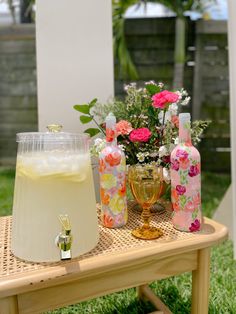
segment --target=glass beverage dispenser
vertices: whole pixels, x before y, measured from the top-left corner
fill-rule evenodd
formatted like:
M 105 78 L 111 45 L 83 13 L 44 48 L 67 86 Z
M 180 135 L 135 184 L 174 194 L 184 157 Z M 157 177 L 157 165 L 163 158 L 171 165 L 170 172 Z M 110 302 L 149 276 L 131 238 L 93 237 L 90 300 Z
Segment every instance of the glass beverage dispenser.
M 17 134 L 18 149 L 16 171 L 13 210 L 12 251 L 18 257 L 27 261 L 40 262 L 52 262 L 79 256 L 95 247 L 98 241 L 98 227 L 95 196 L 89 151 L 89 136 L 82 134 L 59 132 L 60 127 L 54 125 L 48 127 L 50 132 L 21 133 Z

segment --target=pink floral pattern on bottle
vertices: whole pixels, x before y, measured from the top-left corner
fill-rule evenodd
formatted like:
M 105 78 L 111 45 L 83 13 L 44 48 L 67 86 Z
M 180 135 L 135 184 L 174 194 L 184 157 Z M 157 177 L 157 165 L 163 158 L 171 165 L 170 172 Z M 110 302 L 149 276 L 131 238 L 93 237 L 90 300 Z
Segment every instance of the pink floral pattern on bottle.
M 126 159 L 124 153 L 117 145 L 116 138 L 115 121 L 115 117 L 111 115 L 108 115 L 109 120 L 107 124 L 111 124 L 109 128 L 106 128 L 106 147 L 102 151 L 99 156 L 100 189 L 101 203 L 101 218 L 102 224 L 106 227 L 111 228 L 115 228 L 124 226 L 127 222 L 128 218 L 128 213 L 126 195 Z
M 196 148 L 191 144 L 190 127 L 190 120 L 186 122 L 186 117 L 184 122 L 180 120 L 180 128 L 179 133 L 180 144 L 172 151 L 171 158 L 171 196 L 173 208 L 173 212 L 172 221 L 175 228 L 182 231 L 194 232 L 200 230 L 202 222 L 201 203 L 201 187 L 200 164 L 200 155 Z

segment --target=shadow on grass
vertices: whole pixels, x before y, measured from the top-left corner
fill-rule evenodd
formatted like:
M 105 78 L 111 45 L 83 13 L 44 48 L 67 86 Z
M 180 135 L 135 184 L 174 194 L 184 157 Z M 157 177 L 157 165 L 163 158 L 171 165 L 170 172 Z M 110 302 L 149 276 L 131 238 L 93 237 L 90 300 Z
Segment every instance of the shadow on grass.
M 136 300 L 138 301 L 132 301 L 127 307 L 123 305 L 124 306 L 120 305 L 118 306 L 113 310 L 104 311 L 103 314 L 144 314 L 153 312 L 155 309 L 153 305 L 148 302 L 140 301 Z

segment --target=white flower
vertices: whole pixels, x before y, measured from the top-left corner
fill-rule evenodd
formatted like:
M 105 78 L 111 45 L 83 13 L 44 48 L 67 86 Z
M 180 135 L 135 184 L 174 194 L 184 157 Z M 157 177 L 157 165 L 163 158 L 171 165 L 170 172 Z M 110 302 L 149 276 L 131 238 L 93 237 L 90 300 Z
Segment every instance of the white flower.
M 159 82 L 158 85 L 158 87 L 162 89 L 164 86 L 165 85 L 161 82 Z
M 174 144 L 177 145 L 179 144 L 179 138 L 177 136 L 174 140 Z
M 136 88 L 137 84 L 136 82 L 131 82 L 130 85 L 130 87 Z
M 175 93 L 178 95 L 180 101 L 182 99 L 182 95 L 181 91 L 176 91 Z
M 118 147 L 123 151 L 125 151 L 125 146 L 123 144 L 119 144 Z
M 169 104 L 168 113 L 169 111 L 172 116 L 174 115 L 177 115 L 178 109 L 178 105 L 176 103 L 172 103 L 170 106 Z
M 100 152 L 104 149 L 106 145 L 106 140 L 104 139 L 98 138 L 94 140 L 94 144 L 91 148 L 91 150 L 90 150 L 92 155 L 94 156 L 98 156 Z
M 145 114 L 141 114 L 140 113 L 139 118 L 146 120 L 144 119 L 148 119 L 148 116 L 144 115 Z
M 159 155 L 157 151 L 152 151 L 154 152 L 149 153 L 149 156 L 153 158 L 157 157 Z
M 94 145 L 96 146 L 100 145 L 103 141 L 101 138 L 96 138 L 94 141 Z
M 182 97 L 187 96 L 188 96 L 188 92 L 182 88 L 180 91 L 180 92 L 182 96 Z
M 167 184 L 170 183 L 170 171 L 166 168 L 164 166 L 163 171 L 163 178 L 164 180 Z
M 145 85 L 158 85 L 154 82 L 156 81 L 150 80 L 152 81 L 145 82 Z
M 167 121 L 171 121 L 171 115 L 169 111 L 168 110 L 165 114 L 165 116 L 164 125 Z M 163 122 L 163 118 L 164 112 L 162 109 L 158 115 L 159 122 L 162 124 Z
M 187 91 L 182 88 L 181 90 L 175 92 L 179 97 L 179 101 L 183 99 L 184 97 L 189 98 L 187 97 L 188 95 Z M 188 104 L 186 103 L 187 104 L 183 103 L 184 101 L 185 103 L 185 98 L 182 102 L 181 104 L 184 105 Z M 189 103 L 189 100 L 188 101 Z
M 136 156 L 139 162 L 143 162 L 145 160 L 145 156 L 144 153 L 138 152 L 140 153 L 136 154 Z
M 188 105 L 189 102 L 191 98 L 190 96 L 186 97 L 181 103 L 181 105 L 185 106 Z
M 159 149 L 159 156 L 160 158 L 164 156 L 168 155 L 168 151 L 166 146 L 161 146 Z
M 129 92 L 127 91 L 131 88 L 136 88 L 137 84 L 134 82 L 133 82 L 129 84 L 125 84 L 124 87 L 124 91 Z

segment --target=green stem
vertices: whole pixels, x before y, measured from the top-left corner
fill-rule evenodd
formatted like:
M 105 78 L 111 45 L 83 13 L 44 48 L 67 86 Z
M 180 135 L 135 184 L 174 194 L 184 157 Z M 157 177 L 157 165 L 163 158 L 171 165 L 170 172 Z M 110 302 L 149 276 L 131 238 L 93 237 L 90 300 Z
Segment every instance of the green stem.
M 94 122 L 102 133 L 105 135 L 107 134 L 104 132 L 104 131 L 97 122 L 94 118 L 94 116 L 92 116 L 89 112 L 89 116 L 92 118 Z
M 162 128 L 164 129 L 165 118 L 166 110 L 164 110 L 162 124 Z
M 161 141 L 161 147 L 163 143 L 164 126 L 165 120 L 165 118 L 166 110 L 164 110 L 162 124 L 161 135 L 161 139 L 160 143 Z

